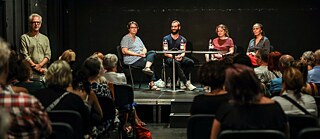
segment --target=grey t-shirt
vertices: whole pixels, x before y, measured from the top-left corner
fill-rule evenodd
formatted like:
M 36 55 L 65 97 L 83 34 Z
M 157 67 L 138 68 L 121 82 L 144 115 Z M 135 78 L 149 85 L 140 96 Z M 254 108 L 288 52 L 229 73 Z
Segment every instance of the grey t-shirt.
M 128 35 L 130 34 L 128 34 L 124 36 L 121 41 L 121 48 L 128 48 L 128 50 L 138 54 L 142 52 L 145 47 L 145 46 L 142 41 L 137 35 L 134 41 L 133 38 Z M 139 60 L 142 57 L 136 56 L 132 56 L 124 55 L 124 63 L 127 64 L 132 64 Z

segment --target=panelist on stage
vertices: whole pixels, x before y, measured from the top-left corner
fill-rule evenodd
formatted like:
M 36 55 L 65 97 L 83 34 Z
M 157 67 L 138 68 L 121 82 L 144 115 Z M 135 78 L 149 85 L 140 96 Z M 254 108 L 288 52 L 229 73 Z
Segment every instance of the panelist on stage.
M 211 59 L 207 53 L 205 56 L 207 62 L 213 60 L 218 60 L 223 58 L 223 55 L 224 55 L 234 54 L 234 43 L 232 39 L 232 38 L 229 37 L 229 34 L 227 26 L 223 24 L 219 24 L 221 25 L 216 26 L 216 30 L 215 30 L 218 36 L 219 37 L 216 37 L 212 42 L 210 38 L 209 45 L 209 50 L 213 49 L 215 50 L 222 51 L 226 51 L 226 53 L 225 54 L 221 55 L 223 54 L 218 53 L 219 54 L 211 54 Z
M 167 57 L 166 62 L 168 65 L 172 65 L 173 61 L 175 61 L 176 68 L 175 68 L 179 78 L 180 78 L 180 89 L 185 89 L 192 90 L 196 89 L 196 87 L 192 85 L 189 79 L 189 75 L 190 71 L 194 65 L 194 61 L 191 59 L 185 56 L 185 52 L 177 55 L 165 53 L 164 56 Z M 185 38 L 179 34 L 179 32 L 181 28 L 180 22 L 178 20 L 174 20 L 171 24 L 171 34 L 168 35 L 163 38 L 163 46 L 164 50 L 186 50 L 186 46 L 187 42 L 186 38 Z
M 129 33 L 122 38 L 121 43 L 122 52 L 124 56 L 124 63 L 130 65 L 143 68 L 143 70 L 142 70 L 147 76 L 150 81 L 149 86 L 151 91 L 152 90 L 161 90 L 155 85 L 154 84 L 155 79 L 156 81 L 155 74 L 151 69 L 156 55 L 155 51 L 151 50 L 148 53 L 146 48 L 141 39 L 137 36 L 136 35 L 139 28 L 138 23 L 134 21 L 130 21 L 127 26 Z

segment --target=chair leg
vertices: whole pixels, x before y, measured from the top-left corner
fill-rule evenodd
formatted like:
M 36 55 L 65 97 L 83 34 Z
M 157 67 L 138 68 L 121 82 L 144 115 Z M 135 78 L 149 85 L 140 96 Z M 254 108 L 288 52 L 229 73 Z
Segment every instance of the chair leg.
M 134 79 L 133 78 L 131 66 L 129 66 L 129 71 L 131 79 L 132 87 L 133 89 L 134 87 Z

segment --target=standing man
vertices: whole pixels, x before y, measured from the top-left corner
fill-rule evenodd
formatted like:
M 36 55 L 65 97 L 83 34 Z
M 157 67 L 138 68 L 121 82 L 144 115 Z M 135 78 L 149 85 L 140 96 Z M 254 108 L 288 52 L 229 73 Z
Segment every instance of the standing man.
M 46 64 L 50 61 L 51 57 L 51 52 L 50 45 L 48 37 L 44 35 L 39 32 L 41 27 L 42 21 L 42 17 L 38 14 L 34 13 L 29 16 L 28 20 L 29 24 L 29 32 L 26 33 L 21 36 L 21 45 L 20 50 L 21 58 L 27 60 L 32 68 L 33 68 L 33 76 L 32 78 L 37 80 L 41 80 L 46 70 L 48 65 Z
M 177 72 L 180 79 L 180 88 L 183 89 L 187 89 L 192 91 L 192 90 L 196 89 L 196 87 L 192 85 L 189 79 L 189 75 L 190 71 L 194 65 L 194 61 L 191 59 L 185 56 L 185 53 L 181 53 L 181 54 L 173 56 L 172 54 L 164 54 L 167 58 L 166 62 L 170 65 L 172 65 L 173 59 L 174 58 L 175 59 L 176 71 Z M 163 38 L 163 42 L 166 43 L 168 43 L 168 49 L 171 50 L 177 50 L 181 49 L 182 50 L 186 50 L 186 44 L 187 40 L 183 36 L 179 34 L 179 32 L 181 28 L 180 22 L 178 20 L 174 20 L 171 24 L 171 34 L 168 35 Z M 184 69 L 184 70 L 182 69 L 183 67 Z

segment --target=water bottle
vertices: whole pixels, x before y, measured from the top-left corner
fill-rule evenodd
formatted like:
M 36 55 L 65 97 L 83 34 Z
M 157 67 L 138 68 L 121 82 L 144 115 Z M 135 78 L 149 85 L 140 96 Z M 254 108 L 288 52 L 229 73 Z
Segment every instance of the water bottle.
M 165 51 L 169 50 L 168 49 L 168 44 L 167 40 L 164 40 L 163 45 L 164 52 Z
M 166 88 L 171 88 L 172 84 L 171 86 L 171 81 L 170 77 L 168 77 L 166 86 L 168 87 Z
M 214 49 L 211 38 L 209 41 L 209 51 L 213 51 Z
M 185 46 L 185 43 L 183 39 L 181 39 L 180 44 L 180 50 L 184 50 Z

